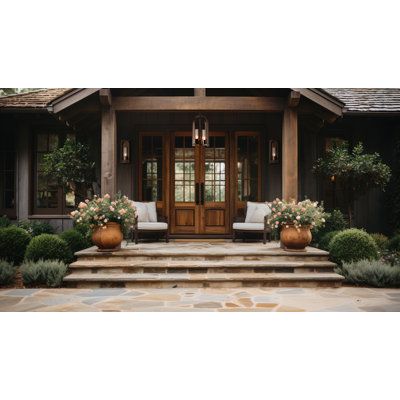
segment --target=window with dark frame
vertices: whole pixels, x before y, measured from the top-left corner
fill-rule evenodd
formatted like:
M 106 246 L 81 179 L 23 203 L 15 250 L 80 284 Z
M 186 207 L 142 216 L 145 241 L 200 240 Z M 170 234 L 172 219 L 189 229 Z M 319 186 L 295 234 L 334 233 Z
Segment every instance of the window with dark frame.
M 259 146 L 259 139 L 258 135 L 239 135 L 237 137 L 237 182 L 238 186 L 237 199 L 240 201 L 258 201 L 259 169 L 259 156 L 258 152 Z
M 64 189 L 59 187 L 56 181 L 48 177 L 43 174 L 43 164 L 44 156 L 60 147 L 64 143 L 67 138 L 75 140 L 75 134 L 69 133 L 40 132 L 35 135 L 34 168 L 34 185 L 33 210 L 34 214 L 46 215 L 67 215 L 75 206 L 75 197 L 73 193 L 66 193 Z
M 162 201 L 163 183 L 163 137 L 160 135 L 141 135 L 142 162 L 141 168 L 142 170 L 142 201 Z
M 5 135 L 2 141 L 2 145 L 0 151 L 0 215 L 6 215 L 11 218 L 16 218 L 16 153 L 14 135 Z

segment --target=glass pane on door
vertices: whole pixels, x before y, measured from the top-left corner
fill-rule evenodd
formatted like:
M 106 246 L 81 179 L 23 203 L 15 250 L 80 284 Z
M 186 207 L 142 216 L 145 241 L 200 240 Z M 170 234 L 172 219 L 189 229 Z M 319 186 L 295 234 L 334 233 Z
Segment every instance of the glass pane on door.
M 195 202 L 195 162 L 194 149 L 192 146 L 191 137 L 179 137 L 178 135 L 175 139 L 174 159 L 175 157 L 174 166 L 174 175 L 175 187 L 174 192 L 175 198 L 175 202 Z
M 210 137 L 210 147 L 205 149 L 205 202 L 225 202 L 226 165 L 225 156 L 225 137 Z

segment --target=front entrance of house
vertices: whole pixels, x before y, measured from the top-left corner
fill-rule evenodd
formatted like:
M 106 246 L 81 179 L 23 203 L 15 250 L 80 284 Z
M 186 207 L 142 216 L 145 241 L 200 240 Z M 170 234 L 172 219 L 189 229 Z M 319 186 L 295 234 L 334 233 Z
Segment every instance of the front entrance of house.
M 171 167 L 170 181 L 171 189 L 171 234 L 229 234 L 230 203 L 229 198 L 230 171 L 229 166 L 229 135 L 225 132 L 210 132 L 209 147 L 198 145 L 192 146 L 192 132 L 175 132 L 172 138 Z
M 139 134 L 138 197 L 139 201 L 156 201 L 158 213 L 168 217 L 170 235 L 178 237 L 230 237 L 232 222 L 234 216 L 243 214 L 246 201 L 261 201 L 261 169 L 262 161 L 260 151 L 260 131 L 236 131 L 220 130 L 210 131 L 209 146 L 192 145 L 192 131 L 177 131 L 167 132 L 143 132 Z

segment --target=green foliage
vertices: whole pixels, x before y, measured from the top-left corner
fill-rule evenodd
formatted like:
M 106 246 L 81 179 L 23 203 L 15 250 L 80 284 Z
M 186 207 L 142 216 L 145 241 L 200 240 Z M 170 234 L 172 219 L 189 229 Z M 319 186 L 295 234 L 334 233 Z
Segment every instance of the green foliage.
M 91 246 L 91 244 L 78 230 L 74 229 L 69 229 L 71 230 L 64 231 L 60 236 L 68 245 L 70 249 L 72 254 L 81 250 L 87 248 Z
M 321 239 L 318 247 L 324 250 L 329 251 L 330 249 L 330 244 L 334 236 L 335 236 L 341 231 L 330 231 L 332 232 L 327 232 Z
M 392 266 L 382 261 L 376 260 L 362 260 L 352 263 L 345 263 L 334 271 L 344 276 L 347 282 L 357 285 L 364 285 L 376 287 L 400 287 L 400 265 Z
M 393 251 L 400 251 L 400 234 L 396 234 L 398 235 L 393 236 L 389 241 L 387 246 L 388 250 Z
M 14 283 L 16 274 L 16 270 L 12 263 L 9 262 L 4 260 L 0 260 L 0 286 L 6 286 L 11 284 Z
M 54 233 L 54 229 L 53 228 L 49 223 L 45 222 L 37 221 L 22 220 L 18 221 L 17 226 L 23 229 L 29 233 L 32 237 L 36 237 L 37 236 L 45 233 L 49 234 L 53 234 Z
M 22 277 L 24 285 L 30 287 L 34 286 L 36 287 L 40 286 L 53 287 L 57 287 L 61 286 L 63 279 L 67 272 L 67 266 L 63 262 L 55 260 L 39 260 L 35 262 L 31 261 L 26 261 L 21 267 Z
M 333 237 L 330 243 L 330 254 L 333 260 L 339 264 L 353 262 L 365 259 L 373 260 L 378 258 L 378 248 L 375 242 L 367 232 L 355 228 L 342 231 Z
M 4 216 L 0 216 L 0 228 L 4 228 L 9 226 L 11 223 L 11 222 L 7 216 L 5 214 Z
M 73 256 L 67 242 L 56 235 L 47 234 L 43 234 L 33 238 L 29 244 L 26 250 L 25 256 L 27 260 L 38 261 L 39 259 L 48 260 L 59 260 L 69 264 L 73 258 Z
M 74 192 L 78 199 L 86 198 L 88 189 L 89 189 L 94 179 L 94 171 L 95 163 L 90 161 L 89 152 L 89 147 L 85 144 L 80 143 L 67 138 L 63 146 L 44 156 L 43 165 L 43 171 L 45 175 L 57 181 L 59 186 L 64 188 L 68 192 Z
M 0 91 L 0 96 L 10 95 L 24 93 L 32 91 L 40 90 L 36 88 L 1 88 Z
M 313 240 L 314 244 L 319 244 L 322 239 L 328 232 L 337 231 L 341 231 L 347 228 L 347 223 L 342 212 L 336 209 L 330 213 L 326 213 L 326 219 L 325 226 L 317 229 L 312 232 Z
M 74 220 L 74 229 L 81 233 L 83 237 L 87 240 L 90 246 L 92 245 L 92 239 L 91 241 L 92 231 L 89 224 L 87 223 L 76 223 Z
M 380 233 L 372 233 L 370 235 L 377 245 L 379 250 L 381 252 L 387 249 L 388 244 L 389 240 L 388 237 Z
M 386 249 L 386 250 L 383 251 L 381 255 L 381 260 L 388 264 L 392 265 L 400 265 L 400 251 L 391 251 Z
M 15 226 L 8 226 L 10 227 L 0 229 L 0 259 L 3 259 L 18 265 L 23 261 L 24 255 L 26 249 L 32 237 L 24 230 Z
M 354 200 L 366 193 L 373 188 L 379 188 L 384 189 L 391 177 L 391 171 L 388 165 L 382 162 L 380 155 L 378 153 L 364 154 L 363 144 L 360 142 L 350 152 L 347 144 L 338 145 L 328 150 L 326 156 L 317 160 L 313 167 L 313 172 L 318 175 L 330 178 L 334 177 L 335 181 L 342 186 L 345 192 L 349 194 L 348 203 L 349 223 L 352 224 L 352 207 Z

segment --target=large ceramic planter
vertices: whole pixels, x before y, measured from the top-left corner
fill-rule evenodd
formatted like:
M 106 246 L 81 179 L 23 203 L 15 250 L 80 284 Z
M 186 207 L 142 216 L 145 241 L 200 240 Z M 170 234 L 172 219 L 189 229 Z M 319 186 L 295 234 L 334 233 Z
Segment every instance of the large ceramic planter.
M 113 222 L 108 222 L 105 229 L 101 228 L 102 227 L 97 228 L 93 231 L 92 238 L 93 243 L 98 247 L 98 251 L 111 251 L 120 249 L 120 246 L 123 239 L 123 235 L 122 233 L 120 224 Z
M 297 228 L 293 225 L 288 224 L 282 227 L 280 234 L 280 239 L 284 249 L 290 251 L 304 251 L 307 246 L 311 243 L 312 237 L 311 231 L 309 226 L 304 226 Z

